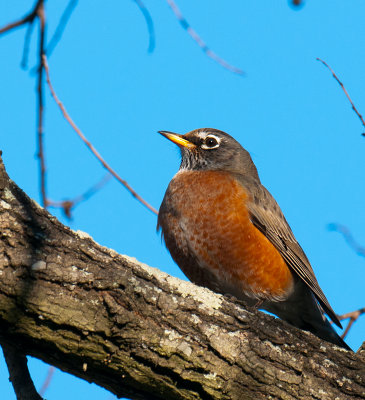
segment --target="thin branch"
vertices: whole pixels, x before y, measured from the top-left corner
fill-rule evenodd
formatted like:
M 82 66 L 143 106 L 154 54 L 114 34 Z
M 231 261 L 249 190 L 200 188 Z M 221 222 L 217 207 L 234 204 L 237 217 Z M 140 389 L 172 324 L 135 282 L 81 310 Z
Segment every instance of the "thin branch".
M 50 41 L 45 50 L 45 54 L 49 57 L 53 52 L 58 43 L 61 38 L 67 24 L 77 4 L 78 0 L 70 0 L 67 6 L 62 15 L 54 33 Z M 31 76 L 37 72 L 38 72 L 39 66 L 35 65 L 30 71 Z
M 46 167 L 44 149 L 44 128 L 43 124 L 44 102 L 44 59 L 43 57 L 45 53 L 45 29 L 46 23 L 44 5 L 43 0 L 41 0 L 38 8 L 37 9 L 37 14 L 40 26 L 39 37 L 39 59 L 37 91 L 37 107 L 38 111 L 37 128 L 37 139 L 38 149 L 37 156 L 39 160 L 39 167 L 41 187 L 40 191 L 43 207 L 47 208 L 46 175 Z
M 0 29 L 0 35 L 4 33 L 10 32 L 10 31 L 14 29 L 22 26 L 28 23 L 30 23 L 34 21 L 38 14 L 38 9 L 42 6 L 43 0 L 38 0 L 35 4 L 34 8 L 30 11 L 27 15 L 20 19 L 7 25 Z
M 342 82 L 339 79 L 333 70 L 326 62 L 319 58 L 316 58 L 317 61 L 319 61 L 329 69 L 332 74 L 332 75 L 341 87 L 350 103 L 353 110 L 358 116 L 361 121 L 363 126 L 365 127 L 365 122 L 362 116 L 359 112 L 355 106 L 346 89 Z M 365 132 L 361 135 L 365 136 Z
M 143 0 L 134 0 L 134 1 L 137 5 L 142 13 L 144 17 L 146 22 L 149 35 L 149 41 L 148 52 L 151 53 L 153 52 L 155 45 L 155 37 L 154 26 L 152 18 L 148 10 L 142 1 Z
M 45 38 L 46 22 L 44 6 L 44 0 L 38 0 L 35 4 L 34 8 L 24 17 L 15 22 L 9 24 L 1 29 L 0 30 L 0 34 L 4 33 L 26 24 L 30 24 L 25 39 L 25 46 L 23 54 L 22 66 L 26 63 L 28 49 L 32 26 L 35 20 L 38 19 L 39 23 L 39 36 L 38 63 L 39 65 L 37 71 L 37 143 L 38 147 L 37 156 L 39 160 L 39 165 L 41 188 L 40 190 L 41 194 L 42 205 L 47 208 L 46 181 L 46 167 L 45 163 L 43 135 L 44 133 L 43 121 L 44 105 L 44 75 L 43 56 L 45 53 Z
M 181 25 L 199 46 L 205 54 L 226 69 L 237 74 L 242 75 L 245 73 L 242 70 L 230 64 L 220 57 L 209 48 L 194 29 L 190 25 L 182 14 L 180 10 L 176 4 L 174 0 L 167 0 L 167 2 L 171 8 Z
M 365 314 L 365 307 L 351 312 L 340 315 L 338 315 L 338 319 L 341 321 L 345 319 L 349 319 L 349 321 L 347 325 L 345 330 L 341 336 L 342 339 L 344 339 L 347 335 L 353 324 L 358 320 L 361 315 Z
M 65 28 L 78 2 L 78 0 L 70 0 L 61 17 L 57 27 L 46 49 L 46 53 L 48 57 L 50 56 L 61 38 Z
M 124 186 L 132 195 L 146 207 L 151 211 L 157 215 L 158 214 L 157 210 L 153 207 L 133 190 L 131 186 L 116 173 L 106 162 L 92 144 L 87 139 L 81 131 L 76 125 L 67 112 L 64 106 L 57 96 L 50 81 L 49 70 L 46 57 L 44 54 L 43 59 L 43 63 L 46 73 L 47 84 L 48 84 L 52 96 L 56 102 L 60 109 L 64 117 L 69 123 L 73 129 L 103 166 L 106 169 Z
M 339 224 L 333 223 L 328 225 L 328 229 L 331 231 L 335 231 L 341 233 L 343 236 L 348 245 L 360 256 L 365 257 L 365 247 L 362 246 L 355 240 L 350 231 L 346 226 Z
M 32 16 L 31 14 L 15 22 L 9 24 L 0 29 L 0 35 L 9 31 L 15 28 L 20 27 L 25 24 L 31 21 L 35 17 L 31 18 Z
M 303 5 L 303 1 L 301 0 L 292 0 L 291 4 L 296 7 L 301 6 Z
M 28 60 L 29 48 L 31 37 L 33 31 L 34 25 L 34 20 L 33 20 L 28 24 L 27 28 L 24 41 L 23 53 L 22 57 L 21 66 L 22 69 L 26 69 L 27 68 Z
M 109 171 L 100 181 L 91 187 L 84 193 L 71 199 L 66 200 L 62 201 L 56 201 L 48 200 L 49 207 L 57 208 L 61 208 L 68 219 L 72 219 L 72 213 L 71 215 L 72 210 L 79 204 L 87 200 L 108 183 L 112 176 Z
M 28 27 L 26 32 L 21 66 L 22 68 L 26 68 L 28 54 L 29 48 L 29 44 L 34 23 L 35 19 L 39 16 L 39 12 L 43 5 L 44 0 L 38 0 L 35 4 L 34 8 L 24 17 L 12 23 L 11 23 L 0 29 L 0 35 L 4 33 L 10 32 L 11 30 L 28 24 Z
M 46 377 L 40 390 L 39 391 L 40 396 L 43 396 L 46 391 L 48 388 L 51 382 L 55 371 L 55 367 L 51 366 L 48 368 L 48 372 Z
M 342 234 L 345 240 L 350 247 L 360 256 L 365 257 L 365 247 L 360 246 L 353 237 L 350 231 L 346 226 L 339 224 L 332 223 L 327 226 L 329 230 L 338 232 Z M 341 336 L 342 340 L 346 337 L 349 331 L 358 318 L 365 313 L 365 307 L 358 310 L 347 313 L 341 315 L 337 315 L 338 319 L 341 321 L 349 318 L 349 321 L 344 331 Z
M 34 385 L 29 372 L 27 364 L 27 359 L 25 355 L 21 353 L 14 347 L 10 345 L 6 345 L 2 345 L 5 360 L 8 368 L 9 374 L 9 379 L 13 385 L 14 391 L 18 400 L 42 400 L 42 398 L 37 392 Z

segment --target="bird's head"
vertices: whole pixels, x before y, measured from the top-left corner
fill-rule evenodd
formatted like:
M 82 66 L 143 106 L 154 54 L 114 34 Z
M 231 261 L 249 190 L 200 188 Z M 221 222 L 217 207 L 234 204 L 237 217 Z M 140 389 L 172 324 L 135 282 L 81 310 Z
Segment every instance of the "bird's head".
M 203 128 L 194 130 L 182 135 L 166 131 L 160 131 L 158 132 L 174 143 L 178 145 L 181 151 L 181 161 L 180 170 L 218 170 L 242 174 L 258 180 L 257 170 L 249 154 L 233 137 L 222 131 L 210 128 Z

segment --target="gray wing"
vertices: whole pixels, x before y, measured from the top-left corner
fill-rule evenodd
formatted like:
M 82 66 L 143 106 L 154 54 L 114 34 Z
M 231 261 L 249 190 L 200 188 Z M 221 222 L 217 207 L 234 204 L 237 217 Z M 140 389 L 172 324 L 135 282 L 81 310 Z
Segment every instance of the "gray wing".
M 300 245 L 296 240 L 292 231 L 277 203 L 264 186 L 250 185 L 249 193 L 253 194 L 251 200 L 246 204 L 250 213 L 252 222 L 270 241 L 274 245 L 286 262 L 289 267 L 302 279 L 311 290 L 325 311 L 334 323 L 342 328 L 341 324 L 320 287 L 315 276 L 309 261 Z

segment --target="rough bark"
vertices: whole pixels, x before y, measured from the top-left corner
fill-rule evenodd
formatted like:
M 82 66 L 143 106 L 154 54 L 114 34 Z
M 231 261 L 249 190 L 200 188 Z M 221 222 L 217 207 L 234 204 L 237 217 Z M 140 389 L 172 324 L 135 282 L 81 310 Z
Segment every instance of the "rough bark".
M 35 356 L 65 371 L 106 388 L 118 396 L 140 399 L 365 399 L 365 378 L 364 353 L 353 354 L 323 341 L 308 333 L 298 330 L 279 320 L 253 309 L 246 309 L 236 301 L 175 278 L 97 244 L 87 234 L 72 231 L 31 200 L 8 178 L 1 161 L 0 166 L 0 343 L 16 346 L 19 352 Z

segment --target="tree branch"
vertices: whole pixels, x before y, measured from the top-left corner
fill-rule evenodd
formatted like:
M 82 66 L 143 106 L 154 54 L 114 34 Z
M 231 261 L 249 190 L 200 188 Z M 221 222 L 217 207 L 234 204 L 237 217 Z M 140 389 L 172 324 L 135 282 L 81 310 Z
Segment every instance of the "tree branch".
M 364 357 L 336 347 L 257 310 L 244 308 L 238 302 L 170 276 L 97 244 L 85 233 L 72 231 L 31 200 L 9 179 L 1 162 L 0 167 L 0 343 L 16 345 L 23 354 L 29 354 L 76 376 L 104 387 L 118 396 L 134 399 L 269 399 L 361 399 L 365 391 Z
M 87 200 L 104 187 L 109 181 L 112 177 L 111 173 L 107 173 L 104 177 L 86 191 L 83 193 L 71 199 L 61 200 L 63 201 L 58 201 L 48 200 L 49 208 L 61 208 L 65 217 L 69 220 L 72 220 L 72 210 L 78 205 L 83 202 Z
M 78 2 L 78 0 L 70 0 L 63 13 L 58 24 L 54 33 L 47 47 L 45 52 L 49 58 L 61 38 L 65 28 Z
M 355 239 L 352 234 L 351 232 L 345 225 L 337 223 L 330 223 L 332 224 L 328 224 L 328 229 L 331 231 L 339 232 L 344 238 L 348 245 L 355 251 L 357 255 L 364 257 L 365 257 L 365 247 L 360 245 Z
M 353 325 L 359 318 L 361 316 L 365 314 L 365 307 L 364 307 L 357 310 L 343 314 L 338 316 L 339 320 L 342 321 L 346 319 L 349 319 L 349 321 L 344 331 L 341 336 L 343 340 L 346 337 L 349 331 Z
M 333 77 L 338 83 L 342 89 L 351 105 L 352 108 L 359 118 L 363 126 L 365 127 L 365 122 L 362 116 L 359 112 L 355 106 L 344 85 L 337 76 L 331 67 L 323 60 L 317 57 L 316 60 L 320 62 L 326 67 L 329 69 Z M 365 135 L 364 133 L 363 136 Z
M 39 8 L 43 6 L 43 1 L 45 0 L 37 0 L 34 7 L 27 15 L 12 23 L 7 24 L 7 25 L 2 28 L 0 28 L 0 35 L 4 33 L 7 33 L 16 28 L 20 27 L 29 23 L 33 23 L 38 14 Z
M 39 393 L 42 397 L 48 388 L 52 380 L 52 378 L 55 370 L 56 369 L 52 366 L 48 368 L 48 372 L 46 377 L 43 383 L 41 389 L 40 387 Z
M 18 400 L 43 400 L 41 396 L 37 392 L 35 388 L 28 369 L 27 364 L 27 359 L 25 355 L 18 352 L 15 346 L 7 344 L 2 344 L 4 357 L 9 371 L 9 379 L 11 382 Z
M 167 2 L 170 7 L 178 20 L 180 24 L 187 32 L 207 56 L 212 59 L 224 68 L 230 71 L 239 75 L 244 75 L 243 70 L 232 65 L 223 59 L 210 49 L 200 36 L 190 25 L 181 12 L 174 0 L 167 0 Z
M 149 35 L 149 44 L 147 52 L 152 53 L 155 47 L 155 37 L 154 26 L 152 18 L 147 8 L 144 3 L 140 0 L 134 0 L 134 1 L 140 10 L 145 19 Z
M 44 54 L 42 59 L 44 68 L 46 73 L 46 80 L 52 96 L 55 101 L 60 109 L 63 115 L 66 120 L 71 126 L 76 133 L 89 149 L 107 171 L 127 189 L 131 194 L 135 198 L 147 208 L 155 214 L 157 215 L 159 212 L 146 201 L 129 185 L 127 181 L 123 180 L 110 166 L 103 158 L 90 141 L 86 137 L 74 122 L 67 112 L 63 104 L 59 99 L 56 94 L 51 82 L 50 78 L 49 69 L 46 56 Z
M 45 54 L 45 36 L 46 22 L 44 5 L 44 1 L 41 0 L 37 9 L 37 14 L 39 21 L 39 42 L 38 57 L 39 61 L 37 75 L 37 111 L 38 109 L 37 118 L 37 143 L 38 149 L 37 156 L 39 160 L 40 187 L 40 191 L 43 207 L 48 207 L 48 201 L 46 183 L 46 167 L 44 147 L 44 65 L 43 58 Z

